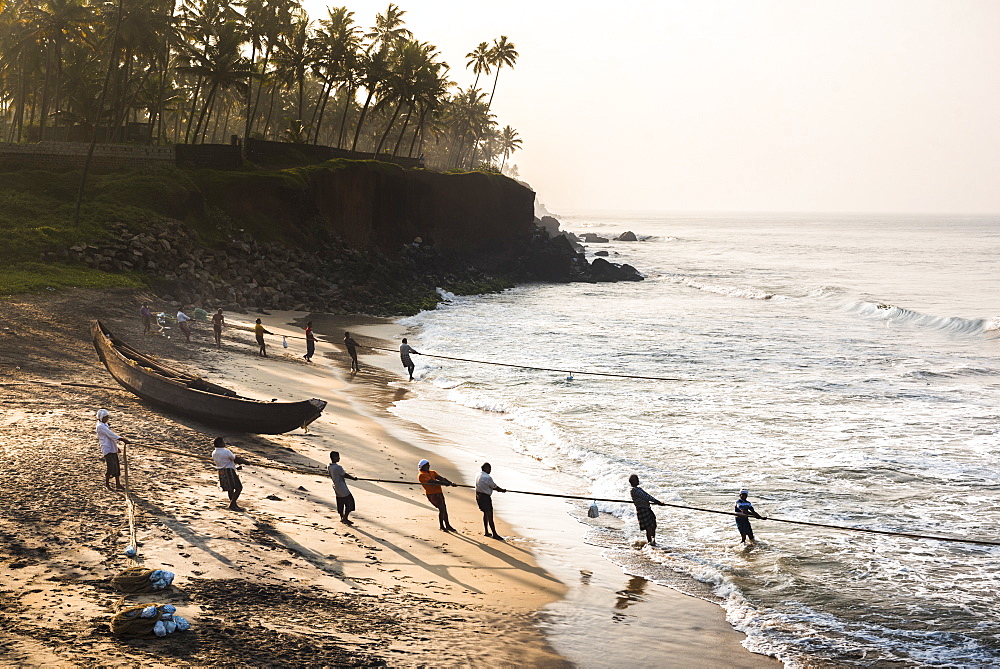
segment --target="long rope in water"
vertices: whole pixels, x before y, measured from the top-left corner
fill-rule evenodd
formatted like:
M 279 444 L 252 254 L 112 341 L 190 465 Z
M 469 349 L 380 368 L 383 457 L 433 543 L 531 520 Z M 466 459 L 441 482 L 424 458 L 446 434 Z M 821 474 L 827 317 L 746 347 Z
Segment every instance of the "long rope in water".
M 435 354 L 419 353 L 420 356 L 447 360 L 530 370 L 563 373 L 619 378 L 662 381 L 684 382 L 699 380 L 676 377 L 669 377 L 634 375 L 599 371 L 579 371 L 568 369 L 549 368 L 501 362 L 469 359 Z M 399 350 L 373 346 L 365 346 L 362 348 L 396 354 Z M 294 335 L 283 335 L 273 334 L 284 339 L 295 339 L 304 340 L 307 338 Z
M 1000 546 L 1000 541 L 991 541 L 929 535 L 820 523 L 771 517 L 760 519 L 762 520 L 830 529 L 841 531 L 867 533 L 916 539 L 989 546 Z M 506 490 L 510 493 L 577 500 L 625 504 L 630 505 L 634 503 L 630 500 L 599 498 L 584 496 L 516 490 Z M 247 466 L 257 467 L 313 476 L 327 476 L 326 470 L 249 462 L 245 462 Z M 735 517 L 752 518 L 754 517 L 734 512 L 668 503 L 660 503 L 664 506 L 685 510 Z M 192 454 L 172 449 L 144 444 L 144 448 L 175 454 L 194 459 L 211 461 L 211 457 Z M 357 477 L 356 480 L 362 481 L 416 486 L 423 485 L 418 482 L 401 480 Z M 475 486 L 464 484 L 453 484 L 454 487 L 474 489 Z

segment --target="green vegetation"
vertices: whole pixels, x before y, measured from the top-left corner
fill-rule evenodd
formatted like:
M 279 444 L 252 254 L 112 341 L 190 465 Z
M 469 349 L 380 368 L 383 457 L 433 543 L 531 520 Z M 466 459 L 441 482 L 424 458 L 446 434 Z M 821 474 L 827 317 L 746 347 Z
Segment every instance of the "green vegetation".
M 459 89 L 436 46 L 417 39 L 405 25 L 405 11 L 390 3 L 366 31 L 346 7 L 330 7 L 315 21 L 297 0 L 47 0 L 0 0 L 0 141 L 17 142 L 45 140 L 89 141 L 94 135 L 107 142 L 227 143 L 232 135 L 328 146 L 395 156 L 422 156 L 432 169 L 469 168 L 483 163 L 501 168 L 521 144 L 510 125 L 501 130 L 491 110 L 501 69 L 513 69 L 520 54 L 506 35 L 480 44 L 465 57 L 476 81 L 469 87 Z M 479 88 L 481 78 L 489 85 L 489 95 Z
M 61 264 L 21 262 L 0 266 L 0 296 L 65 288 L 89 288 L 93 289 L 124 288 L 138 288 L 146 285 L 145 279 L 136 273 L 111 273 L 83 267 L 72 267 Z

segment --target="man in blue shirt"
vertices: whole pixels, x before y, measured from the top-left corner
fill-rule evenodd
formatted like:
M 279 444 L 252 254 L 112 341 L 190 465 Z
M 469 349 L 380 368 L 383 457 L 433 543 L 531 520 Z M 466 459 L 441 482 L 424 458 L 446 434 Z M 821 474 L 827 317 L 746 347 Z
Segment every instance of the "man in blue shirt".
M 766 518 L 759 515 L 754 509 L 751 503 L 747 500 L 748 494 L 748 489 L 742 489 L 739 494 L 739 498 L 735 505 L 735 512 L 744 515 L 735 517 L 737 527 L 741 535 L 741 543 L 745 543 L 748 538 L 752 544 L 756 544 L 749 517 L 752 517 L 764 520 Z

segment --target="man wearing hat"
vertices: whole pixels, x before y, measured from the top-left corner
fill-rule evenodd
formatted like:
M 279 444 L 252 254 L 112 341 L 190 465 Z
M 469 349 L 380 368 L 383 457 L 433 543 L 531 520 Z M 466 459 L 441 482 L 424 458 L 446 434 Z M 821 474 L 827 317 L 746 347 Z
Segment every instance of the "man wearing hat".
M 741 536 L 741 543 L 745 543 L 748 538 L 751 544 L 755 544 L 755 539 L 749 519 L 749 517 L 754 517 L 762 520 L 767 519 L 759 515 L 754 509 L 752 505 L 747 499 L 749 490 L 744 489 L 739 492 L 739 498 L 735 505 L 735 512 L 744 515 L 736 517 L 736 524 Z
M 423 487 L 429 502 L 438 509 L 440 530 L 448 532 L 457 531 L 450 524 L 444 495 L 441 485 L 454 486 L 455 484 L 440 475 L 435 471 L 430 469 L 429 460 L 421 459 L 418 464 L 419 471 L 418 480 Z
M 123 489 L 120 479 L 121 473 L 119 455 L 120 450 L 119 444 L 128 444 L 129 440 L 116 434 L 109 426 L 110 414 L 106 409 L 100 409 L 97 413 L 98 422 L 96 427 L 96 431 L 101 450 L 102 456 L 106 463 L 106 473 L 105 486 L 110 489 L 110 478 L 116 478 L 116 489 Z

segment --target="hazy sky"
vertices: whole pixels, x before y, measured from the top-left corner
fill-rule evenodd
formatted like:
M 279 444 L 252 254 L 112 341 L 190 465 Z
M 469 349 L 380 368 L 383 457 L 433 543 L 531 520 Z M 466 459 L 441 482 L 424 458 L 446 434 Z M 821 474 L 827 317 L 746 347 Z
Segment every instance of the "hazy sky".
M 479 43 L 506 34 L 521 54 L 515 69 L 502 71 L 493 108 L 501 125 L 515 126 L 525 145 L 511 160 L 550 210 L 613 209 L 672 211 L 830 211 L 1000 213 L 1000 0 L 826 0 L 550 1 L 397 0 L 414 35 L 438 46 L 461 87 L 473 83 L 463 57 Z M 388 0 L 305 0 L 311 16 L 320 18 L 329 4 L 346 4 L 362 27 L 370 27 Z

